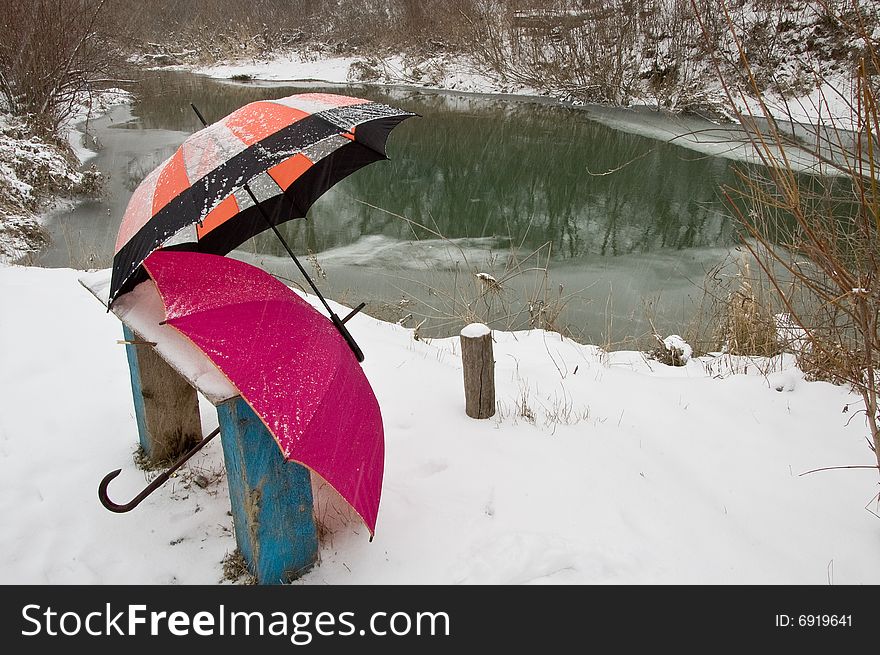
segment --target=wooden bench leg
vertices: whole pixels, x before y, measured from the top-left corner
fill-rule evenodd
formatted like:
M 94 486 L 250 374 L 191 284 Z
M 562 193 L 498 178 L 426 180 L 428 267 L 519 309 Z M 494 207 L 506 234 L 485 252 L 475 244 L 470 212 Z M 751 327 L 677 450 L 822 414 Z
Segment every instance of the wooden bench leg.
M 312 490 L 309 470 L 294 462 L 286 461 L 272 435 L 246 403 L 239 396 L 217 406 L 236 537 L 239 548 L 260 584 L 281 584 L 301 576 L 316 563 L 318 555 L 317 533 L 314 519 Z
M 155 462 L 174 459 L 188 451 L 202 437 L 197 395 L 195 389 L 170 366 L 147 344 L 137 344 L 127 343 L 125 347 L 128 360 L 134 404 L 140 442 L 148 458 Z M 124 325 L 124 335 L 126 342 L 136 342 L 138 338 L 128 327 Z

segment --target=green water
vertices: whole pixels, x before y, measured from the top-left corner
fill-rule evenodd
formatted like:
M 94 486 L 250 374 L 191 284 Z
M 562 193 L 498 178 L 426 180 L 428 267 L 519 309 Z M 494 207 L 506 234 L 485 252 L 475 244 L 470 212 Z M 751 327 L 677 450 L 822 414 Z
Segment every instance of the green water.
M 423 328 L 436 335 L 455 332 L 456 316 L 481 287 L 471 273 L 486 272 L 501 280 L 516 260 L 539 248 L 539 256 L 525 260 L 524 267 L 549 264 L 549 296 L 573 294 L 558 321 L 586 340 L 596 341 L 636 334 L 644 329 L 644 302 L 660 297 L 658 319 L 671 331 L 681 329 L 698 291 L 694 283 L 735 244 L 737 236 L 718 192 L 720 185 L 735 183 L 732 161 L 606 126 L 588 109 L 561 106 L 544 101 L 398 89 L 347 86 L 229 84 L 183 73 L 148 73 L 137 89 L 138 100 L 131 108 L 119 107 L 90 126 L 102 149 L 90 163 L 110 175 L 105 196 L 56 213 L 47 221 L 53 242 L 37 259 L 46 266 L 109 267 L 116 231 L 128 198 L 141 179 L 201 125 L 188 105 L 193 101 L 210 122 L 253 100 L 316 90 L 351 94 L 395 105 L 422 115 L 396 127 L 388 143 L 389 161 L 368 166 L 337 185 L 314 205 L 307 221 L 292 221 L 283 230 L 298 253 L 315 253 L 323 288 L 349 305 L 365 299 L 392 319 L 412 312 L 411 325 L 431 315 Z M 514 307 L 544 288 L 544 275 L 531 271 L 506 280 L 504 293 L 471 304 L 477 313 L 491 307 L 495 317 L 519 311 L 518 328 L 529 315 Z M 263 234 L 244 246 L 238 256 L 255 260 L 278 274 L 296 279 L 292 266 L 279 259 L 284 251 L 271 234 Z M 648 128 L 666 119 L 644 112 L 626 116 Z M 701 123 L 691 118 L 687 129 L 699 129 Z

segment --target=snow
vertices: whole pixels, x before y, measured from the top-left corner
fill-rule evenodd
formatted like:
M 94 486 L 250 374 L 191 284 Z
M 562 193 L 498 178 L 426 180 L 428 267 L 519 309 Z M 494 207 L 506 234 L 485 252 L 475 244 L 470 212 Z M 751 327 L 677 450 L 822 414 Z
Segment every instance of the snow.
M 337 265 L 366 266 L 377 268 L 399 268 L 418 271 L 453 270 L 463 262 L 478 266 L 486 266 L 500 258 L 503 265 L 505 254 L 494 255 L 503 240 L 495 236 L 434 239 L 402 240 L 382 235 L 364 235 L 353 243 L 319 252 L 317 256 L 322 263 Z M 269 256 L 261 255 L 259 259 L 268 260 Z
M 165 317 L 164 305 L 154 283 L 150 280 L 117 299 L 111 311 L 129 326 L 140 339 L 154 343 L 156 351 L 167 361 L 172 363 L 177 371 L 215 405 L 238 395 L 238 391 L 229 381 L 204 355 L 195 345 L 180 332 L 169 325 L 161 324 Z M 110 269 L 88 272 L 80 277 L 80 282 L 106 307 L 108 302 L 111 273 Z
M 540 95 L 539 91 L 520 84 L 513 85 L 493 75 L 479 71 L 477 65 L 467 55 L 452 55 L 448 53 L 414 59 L 399 53 L 382 57 L 346 57 L 313 55 L 294 51 L 277 55 L 267 60 L 236 61 L 201 67 L 178 67 L 219 79 L 248 79 L 262 81 L 318 81 L 336 84 L 359 82 L 451 90 L 470 93 L 517 93 L 527 95 Z
M 676 360 L 686 364 L 691 358 L 693 354 L 693 349 L 681 336 L 674 334 L 666 337 L 662 342 L 666 350 L 675 356 Z
M 467 338 L 477 338 L 485 336 L 491 333 L 490 328 L 484 324 L 480 323 L 470 323 L 463 328 L 460 333 L 461 336 Z
M 318 516 L 330 526 L 321 547 L 321 562 L 300 584 L 423 583 L 564 583 L 879 584 L 880 575 L 877 471 L 854 469 L 798 475 L 823 466 L 875 463 L 865 443 L 865 424 L 842 409 L 857 398 L 843 387 L 805 380 L 788 356 L 767 360 L 730 357 L 692 358 L 682 367 L 668 367 L 637 352 L 606 352 L 540 330 L 512 333 L 493 330 L 498 410 L 492 419 L 477 422 L 465 416 L 458 339 L 414 340 L 412 331 L 359 314 L 347 324 L 367 355 L 364 368 L 382 408 L 386 434 L 386 472 L 376 536 L 372 544 L 362 524 L 337 517 L 331 496 L 318 492 Z M 144 485 L 144 475 L 132 462 L 137 436 L 120 325 L 79 282 L 77 270 L 0 267 L 0 360 L 4 365 L 0 384 L 0 508 L 5 520 L 0 536 L 0 583 L 217 583 L 222 578 L 222 558 L 235 548 L 220 445 L 216 440 L 131 514 L 115 515 L 101 508 L 96 496 L 97 483 L 110 469 L 124 469 L 111 486 L 112 497 L 126 500 Z M 205 434 L 218 423 L 212 406 L 201 399 Z
M 271 81 L 310 80 L 318 80 L 334 83 L 346 83 L 351 65 L 357 60 L 352 57 L 331 57 L 319 59 L 310 59 L 302 54 L 293 52 L 281 55 L 268 61 L 257 61 L 250 63 L 241 62 L 220 64 L 196 69 L 196 72 L 217 78 L 228 78 L 245 76 L 255 79 Z
M 803 97 L 785 98 L 774 92 L 768 91 L 763 98 L 764 105 L 771 116 L 780 121 L 797 123 L 805 125 L 822 125 L 839 130 L 854 130 L 858 128 L 858 124 L 854 117 L 853 108 L 858 106 L 859 101 L 851 77 L 840 74 L 835 74 L 824 80 Z M 756 98 L 738 97 L 735 100 L 737 108 L 744 116 L 764 117 L 764 111 Z
M 423 88 L 451 90 L 468 93 L 514 93 L 524 95 L 541 95 L 540 91 L 524 85 L 507 82 L 496 76 L 478 70 L 478 66 L 467 55 L 452 55 L 448 53 L 421 58 L 416 61 L 402 54 L 366 58 L 360 57 L 314 56 L 290 51 L 265 60 L 235 61 L 200 67 L 165 67 L 172 69 L 189 69 L 196 73 L 219 79 L 249 79 L 259 81 L 319 81 L 333 84 L 360 83 L 375 83 Z
M 72 159 L 63 149 L 32 134 L 23 120 L 0 111 L 0 262 L 14 261 L 39 248 L 43 243 L 39 211 L 58 201 L 58 194 L 75 195 L 94 182 L 93 174 L 77 170 L 77 165 L 85 162 L 96 154 L 83 144 L 88 119 L 116 105 L 131 101 L 132 95 L 122 89 L 108 89 L 81 103 L 61 129 L 61 138 L 67 141 L 76 160 Z

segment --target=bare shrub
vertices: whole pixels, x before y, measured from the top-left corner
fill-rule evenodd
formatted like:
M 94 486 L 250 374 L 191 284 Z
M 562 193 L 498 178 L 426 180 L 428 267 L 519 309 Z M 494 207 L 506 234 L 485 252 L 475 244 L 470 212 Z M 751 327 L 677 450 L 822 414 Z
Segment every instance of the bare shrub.
M 28 117 L 31 126 L 45 134 L 55 134 L 60 124 L 72 115 L 79 105 L 112 77 L 120 60 L 114 37 L 117 33 L 115 16 L 106 0 L 7 0 L 3 21 L 0 25 L 0 91 L 11 113 Z
M 749 140 L 763 166 L 742 170 L 738 187 L 723 190 L 733 211 L 752 238 L 744 244 L 770 283 L 777 301 L 809 345 L 800 352 L 801 365 L 814 376 L 848 383 L 861 396 L 871 448 L 880 464 L 880 415 L 878 409 L 880 350 L 880 112 L 877 105 L 880 98 L 880 50 L 873 36 L 877 15 L 863 13 L 858 3 L 835 5 L 817 1 L 813 5 L 820 18 L 819 28 L 834 32 L 839 43 L 857 43 L 857 61 L 852 71 L 851 88 L 840 77 L 830 78 L 821 67 L 814 71 L 818 102 L 812 109 L 826 119 L 816 126 L 799 125 L 785 108 L 772 111 L 761 81 L 756 75 L 744 41 L 736 36 L 736 26 L 725 2 L 720 5 L 738 50 L 740 64 L 758 105 L 750 111 L 740 88 L 731 83 L 720 61 L 717 68 L 732 111 L 749 130 Z M 844 107 L 844 115 L 830 116 L 830 107 Z
M 677 105 L 680 89 L 689 89 L 689 83 L 696 73 L 697 59 L 690 55 L 698 32 L 688 1 L 657 2 L 653 0 L 611 0 L 600 3 L 585 3 L 574 0 L 560 0 L 545 3 L 485 0 L 474 3 L 474 15 L 470 19 L 473 48 L 480 62 L 503 78 L 546 89 L 574 100 L 625 104 L 631 101 L 645 80 L 660 102 L 667 106 Z
M 447 49 L 462 48 L 467 42 L 467 17 L 473 13 L 474 0 L 305 0 L 293 3 L 288 0 L 255 0 L 246 4 L 229 0 L 192 0 L 184 4 L 166 0 L 154 0 L 147 4 L 133 0 L 117 0 L 124 7 L 141 50 L 161 65 L 193 61 L 213 61 L 230 58 L 258 58 L 294 47 L 306 52 L 347 54 L 401 47 L 421 50 L 435 48 Z

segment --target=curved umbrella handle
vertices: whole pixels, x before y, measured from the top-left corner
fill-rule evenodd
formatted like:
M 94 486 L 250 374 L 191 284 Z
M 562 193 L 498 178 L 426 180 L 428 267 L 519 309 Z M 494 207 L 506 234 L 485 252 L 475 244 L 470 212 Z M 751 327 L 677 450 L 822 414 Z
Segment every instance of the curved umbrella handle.
M 168 480 L 174 472 L 193 456 L 221 431 L 219 426 L 213 431 L 202 439 L 168 469 L 158 476 L 133 499 L 125 504 L 118 504 L 110 500 L 107 494 L 108 484 L 121 473 L 122 469 L 113 470 L 103 478 L 98 487 L 98 497 L 103 506 L 111 512 L 124 513 L 132 510 L 136 507 L 148 496 Z

